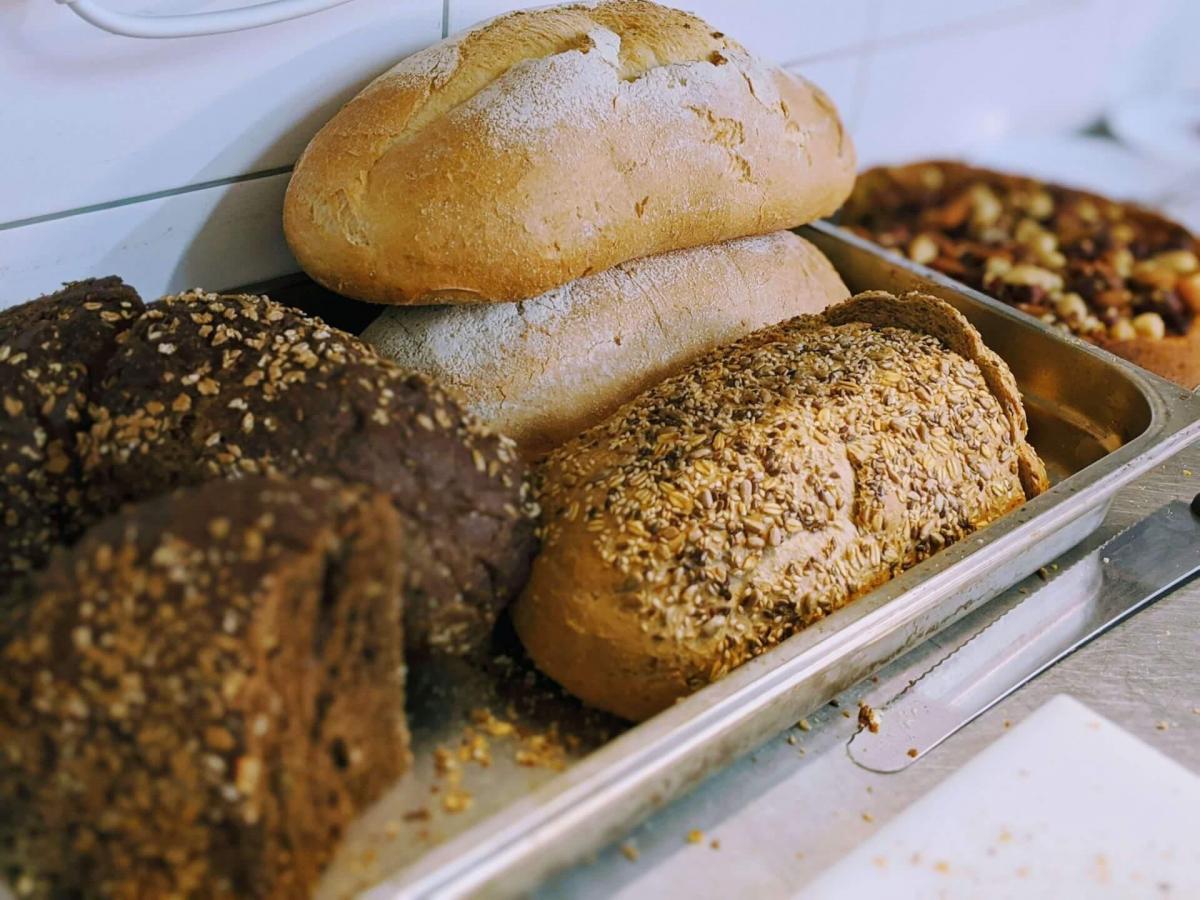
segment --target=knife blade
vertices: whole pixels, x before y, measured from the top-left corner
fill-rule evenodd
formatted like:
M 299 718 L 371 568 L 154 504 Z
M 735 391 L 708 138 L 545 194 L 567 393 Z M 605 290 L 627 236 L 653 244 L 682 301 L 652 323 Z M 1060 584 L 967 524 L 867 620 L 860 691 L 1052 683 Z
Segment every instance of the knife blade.
M 1173 501 L 1101 545 L 989 624 L 983 627 L 877 710 L 878 731 L 861 727 L 846 746 L 851 759 L 865 769 L 885 773 L 900 771 L 1047 668 L 1200 571 L 1200 498 L 1200 494 L 1191 502 Z

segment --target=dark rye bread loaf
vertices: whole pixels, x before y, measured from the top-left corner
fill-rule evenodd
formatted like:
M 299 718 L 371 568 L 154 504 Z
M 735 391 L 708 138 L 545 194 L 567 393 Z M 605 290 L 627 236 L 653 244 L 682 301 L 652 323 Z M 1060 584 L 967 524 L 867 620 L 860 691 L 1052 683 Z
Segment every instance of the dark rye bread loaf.
M 512 442 L 483 428 L 432 382 L 399 368 L 353 337 L 262 297 L 191 293 L 158 301 L 135 323 L 108 368 L 84 467 L 94 505 L 104 510 L 177 487 L 223 477 L 262 474 L 293 476 L 322 475 L 369 484 L 389 494 L 397 508 L 416 522 L 412 541 L 426 545 L 417 587 L 409 597 L 406 622 L 410 647 L 465 654 L 485 641 L 497 615 L 525 579 L 532 550 L 532 523 L 525 509 L 523 472 Z
M 405 713 L 401 592 L 408 527 L 384 494 L 317 480 L 291 482 L 254 477 L 213 483 L 131 506 L 91 528 L 73 549 L 60 551 L 34 579 L 32 596 L 0 658 L 0 872 L 22 897 L 305 897 L 349 821 L 409 766 Z
M 20 576 L 42 565 L 56 543 L 77 537 L 86 519 L 81 512 L 80 464 L 76 451 L 78 434 L 90 425 L 87 407 L 104 366 L 115 351 L 117 338 L 144 308 L 136 292 L 116 277 L 70 283 L 58 292 L 0 312 L 0 591 L 1 595 Z

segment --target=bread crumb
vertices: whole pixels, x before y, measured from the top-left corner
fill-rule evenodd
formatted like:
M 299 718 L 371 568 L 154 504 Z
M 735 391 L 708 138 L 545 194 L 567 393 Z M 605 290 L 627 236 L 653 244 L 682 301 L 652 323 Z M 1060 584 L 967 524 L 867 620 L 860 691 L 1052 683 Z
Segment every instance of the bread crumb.
M 464 732 L 458 752 L 460 762 L 474 762 L 485 768 L 490 767 L 491 763 L 491 757 L 490 746 L 486 738 L 471 727 L 467 727 Z
M 452 751 L 447 748 L 442 746 L 437 746 L 434 751 L 434 764 L 435 772 L 440 776 L 446 776 L 459 770 L 459 764 Z
M 797 724 L 797 726 L 800 730 L 804 732 L 808 732 L 811 730 L 811 726 L 809 722 L 806 718 L 801 718 Z
M 1170 728 L 1170 724 L 1167 720 L 1162 720 L 1157 722 L 1155 726 L 1157 730 L 1161 731 L 1165 731 Z
M 698 829 L 693 829 L 688 832 L 686 840 L 691 844 L 698 844 L 702 842 L 704 838 L 704 835 L 702 831 Z
M 711 849 L 716 850 L 720 850 L 720 843 L 719 839 L 713 839 L 710 843 Z
M 789 745 L 796 745 L 797 741 L 795 735 L 789 734 L 786 740 Z
M 493 737 L 505 737 L 513 734 L 515 730 L 512 723 L 498 718 L 489 710 L 484 708 L 477 708 L 471 711 L 471 718 L 474 725 L 487 734 Z
M 942 874 L 948 874 L 950 871 L 950 866 L 948 862 L 943 860 L 939 860 L 934 864 L 933 869 Z
M 878 733 L 880 728 L 880 719 L 877 712 L 867 703 L 860 701 L 859 707 L 858 722 L 860 728 L 866 728 L 872 733 Z
M 639 859 L 640 854 L 635 845 L 631 842 L 626 842 L 622 844 L 620 849 L 625 858 L 632 862 Z
M 918 748 L 912 747 L 907 750 L 907 755 L 911 758 L 916 758 L 919 754 Z
M 874 823 L 874 816 L 868 812 L 862 812 L 861 816 L 864 822 L 870 823 Z
M 468 810 L 472 804 L 473 798 L 470 793 L 458 787 L 452 787 L 446 793 L 442 800 L 442 807 L 447 813 L 456 814 Z
M 516 762 L 523 767 L 537 767 L 560 771 L 566 768 L 565 748 L 559 739 L 557 726 L 553 725 L 546 733 L 526 735 L 522 739 L 521 744 L 515 755 Z

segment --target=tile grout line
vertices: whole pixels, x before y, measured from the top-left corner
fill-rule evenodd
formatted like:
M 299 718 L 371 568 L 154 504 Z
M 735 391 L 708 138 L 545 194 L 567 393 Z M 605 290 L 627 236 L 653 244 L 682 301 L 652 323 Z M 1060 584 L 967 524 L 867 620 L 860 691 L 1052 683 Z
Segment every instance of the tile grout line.
M 230 185 L 290 173 L 293 168 L 292 164 L 266 170 L 186 185 L 56 212 L 48 213 L 0 223 L 0 231 L 8 230 L 136 204 L 153 200 L 176 196 L 217 187 Z

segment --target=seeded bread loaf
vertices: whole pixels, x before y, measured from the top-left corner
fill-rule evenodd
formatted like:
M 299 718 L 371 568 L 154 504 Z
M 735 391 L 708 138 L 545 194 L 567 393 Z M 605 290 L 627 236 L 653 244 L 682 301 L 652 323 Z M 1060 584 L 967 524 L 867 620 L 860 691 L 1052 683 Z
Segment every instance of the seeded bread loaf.
M 407 604 L 407 633 L 413 649 L 466 653 L 486 642 L 497 614 L 523 582 L 532 550 L 532 526 L 525 509 L 523 471 L 512 442 L 483 428 L 426 378 L 406 372 L 348 334 L 261 297 L 193 293 L 159 300 L 129 330 L 107 371 L 83 463 L 93 509 L 104 511 L 175 488 L 219 478 L 256 474 L 295 476 L 323 475 L 368 484 L 389 494 L 397 508 L 416 524 L 410 539 L 423 547 L 421 577 Z
M 117 339 L 144 307 L 136 292 L 115 277 L 70 283 L 60 291 L 0 312 L 0 516 L 0 596 L 19 578 L 42 565 L 54 545 L 77 536 L 84 525 L 77 438 L 89 425 L 88 405 L 107 360 L 115 351 Z
M 629 259 L 798 226 L 834 211 L 851 190 L 855 156 L 834 107 L 821 91 L 793 74 L 763 63 L 695 16 L 641 0 L 614 0 L 521 11 L 498 17 L 403 60 L 356 96 L 316 135 L 296 165 L 285 199 L 284 226 L 289 244 L 306 272 L 334 291 L 365 300 L 397 304 L 469 302 L 527 299 Z
M 1025 439 L 1026 422 L 1013 376 L 960 314 L 935 297 L 868 293 L 814 315 L 766 328 L 711 354 L 622 407 L 615 415 L 551 453 L 538 475 L 544 543 L 525 591 L 511 610 L 517 632 L 537 666 L 585 702 L 630 719 L 644 719 L 1042 491 L 1047 485 L 1044 467 Z
M 388 309 L 364 332 L 363 339 L 404 366 L 423 372 L 463 397 L 467 409 L 498 430 L 514 438 L 525 456 L 537 456 L 607 416 L 626 400 L 679 369 L 705 351 L 767 325 L 802 313 L 814 313 L 850 295 L 834 269 L 815 247 L 787 231 L 637 259 L 578 280 L 532 300 L 503 304 Z
M 288 898 L 306 896 L 349 821 L 409 766 L 404 709 L 402 590 L 409 534 L 385 494 L 318 481 L 290 482 L 255 478 L 216 482 L 130 507 L 92 528 L 71 551 L 60 551 L 33 580 L 33 596 L 0 656 L 0 868 L 21 897 L 139 897 Z

